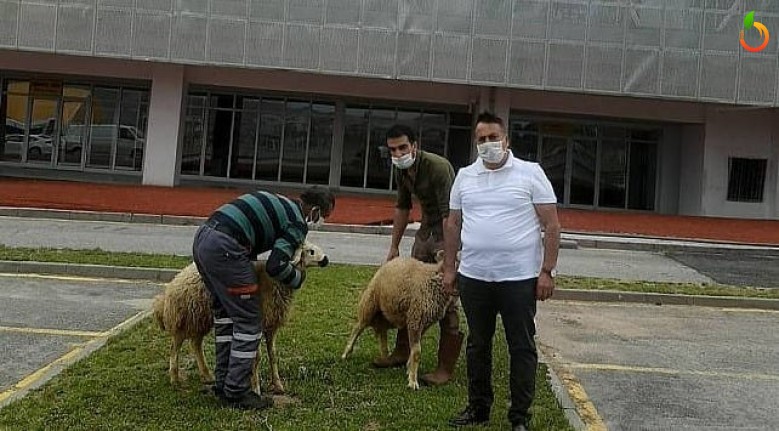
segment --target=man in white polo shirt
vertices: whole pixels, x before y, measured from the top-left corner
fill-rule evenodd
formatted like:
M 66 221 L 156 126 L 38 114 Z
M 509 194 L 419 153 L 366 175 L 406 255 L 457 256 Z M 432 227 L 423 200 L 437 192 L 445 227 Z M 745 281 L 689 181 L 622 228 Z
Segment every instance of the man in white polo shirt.
M 468 407 L 449 423 L 454 426 L 464 426 L 488 422 L 493 401 L 492 378 L 492 342 L 499 312 L 506 332 L 510 357 L 510 373 L 509 384 L 511 403 L 508 416 L 514 431 L 526 431 L 530 420 L 529 410 L 535 393 L 535 375 L 538 361 L 535 340 L 535 326 L 536 300 L 547 300 L 553 294 L 560 237 L 560 230 L 553 187 L 539 164 L 517 159 L 508 149 L 509 143 L 504 123 L 500 118 L 483 112 L 477 119 L 475 138 L 479 156 L 476 161 L 458 172 L 450 193 L 450 213 L 445 225 L 445 259 L 443 280 L 444 288 L 451 294 L 459 294 L 469 328 L 467 343 Z M 459 269 L 455 269 L 455 256 L 462 245 Z

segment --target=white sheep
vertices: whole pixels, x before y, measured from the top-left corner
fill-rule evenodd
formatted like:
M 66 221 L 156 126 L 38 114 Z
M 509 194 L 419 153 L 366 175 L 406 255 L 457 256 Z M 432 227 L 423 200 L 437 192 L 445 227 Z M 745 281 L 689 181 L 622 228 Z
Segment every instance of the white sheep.
M 213 327 L 212 298 L 205 286 L 195 264 L 191 263 L 176 275 L 167 285 L 164 293 L 156 296 L 153 305 L 154 316 L 161 329 L 172 336 L 169 364 L 169 376 L 172 384 L 181 382 L 179 371 L 179 351 L 184 341 L 189 339 L 202 382 L 213 382 L 213 376 L 206 365 L 203 353 L 203 339 Z M 276 394 L 284 394 L 284 388 L 279 375 L 275 343 L 277 331 L 286 323 L 289 314 L 293 293 L 292 289 L 272 279 L 265 271 L 265 261 L 256 261 L 255 267 L 258 277 L 263 329 L 269 363 L 271 383 L 271 391 Z M 327 266 L 328 258 L 320 247 L 310 243 L 306 243 L 295 252 L 292 263 L 302 270 L 309 266 Z M 259 355 L 253 368 L 252 379 L 252 387 L 259 388 L 258 368 Z
M 437 264 L 425 263 L 410 257 L 399 257 L 389 261 L 379 268 L 361 295 L 358 306 L 357 320 L 341 359 L 347 359 L 352 352 L 357 339 L 366 327 L 372 327 L 378 337 L 381 357 L 386 358 L 388 354 L 387 337 L 387 329 L 407 327 L 409 340 L 410 354 L 407 363 L 408 387 L 415 390 L 419 389 L 417 374 L 421 358 L 421 338 L 428 329 L 443 318 L 448 308 L 457 298 L 442 292 L 442 270 L 443 252 L 437 254 Z

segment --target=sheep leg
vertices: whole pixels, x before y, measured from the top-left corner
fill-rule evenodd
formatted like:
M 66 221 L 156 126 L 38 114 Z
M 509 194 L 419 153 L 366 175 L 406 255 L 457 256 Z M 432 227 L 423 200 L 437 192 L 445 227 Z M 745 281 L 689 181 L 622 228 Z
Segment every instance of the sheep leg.
M 182 345 L 184 341 L 184 337 L 182 335 L 174 333 L 172 338 L 171 345 L 169 363 L 169 372 L 170 382 L 175 385 L 181 382 L 181 379 L 179 371 L 179 353 Z
M 350 338 L 347 343 L 346 347 L 341 357 L 342 361 L 343 360 L 347 359 L 352 352 L 356 341 L 367 326 L 362 322 L 358 322 L 353 329 Z
M 422 331 L 417 327 L 412 328 L 410 325 L 408 331 L 410 350 L 410 354 L 407 362 L 408 384 L 409 389 L 419 390 L 418 371 L 421 359 L 421 339 Z
M 203 383 L 209 384 L 214 382 L 214 378 L 206 364 L 203 351 L 203 335 L 197 336 L 190 341 L 191 349 L 195 357 L 200 376 Z
M 380 358 L 384 359 L 388 357 L 389 353 L 388 348 L 388 332 L 386 327 L 382 327 L 381 329 L 377 329 L 375 330 L 379 343 L 380 354 Z
M 270 389 L 273 394 L 280 395 L 284 394 L 285 390 L 279 375 L 278 368 L 278 359 L 276 355 L 275 335 L 275 331 L 266 332 L 266 346 L 269 364 L 269 368 L 271 380 L 271 384 Z

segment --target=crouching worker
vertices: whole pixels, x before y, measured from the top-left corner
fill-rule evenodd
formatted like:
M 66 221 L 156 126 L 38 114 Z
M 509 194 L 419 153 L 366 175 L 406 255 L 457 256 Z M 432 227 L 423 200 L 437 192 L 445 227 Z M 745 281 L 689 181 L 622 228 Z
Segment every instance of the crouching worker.
M 393 233 L 387 261 L 392 260 L 399 255 L 399 245 L 408 223 L 410 210 L 412 206 L 412 195 L 417 197 L 420 203 L 422 215 L 421 225 L 415 237 L 411 253 L 413 258 L 428 263 L 435 263 L 436 253 L 444 248 L 443 226 L 448 216 L 450 191 L 455 177 L 454 169 L 448 160 L 435 154 L 426 152 L 420 149 L 413 129 L 404 125 L 394 125 L 387 133 L 387 143 L 395 169 L 394 175 L 397 187 L 397 200 L 393 223 Z M 440 335 L 438 351 L 438 365 L 436 371 L 421 376 L 421 380 L 428 385 L 441 385 L 447 383 L 452 377 L 459 357 L 464 336 L 459 329 L 458 303 L 453 303 L 440 322 Z M 407 328 L 400 328 L 398 332 L 394 350 L 389 357 L 377 359 L 373 362 L 374 366 L 382 368 L 406 365 L 410 352 Z
M 271 251 L 266 267 L 267 273 L 276 280 L 296 290 L 304 283 L 305 273 L 298 270 L 291 262 L 294 252 L 304 242 L 310 225 L 320 224 L 334 209 L 335 199 L 332 193 L 323 188 L 313 187 L 303 193 L 298 200 L 263 191 L 245 194 L 217 209 L 197 232 L 194 239 L 193 252 L 194 261 L 213 300 L 216 360 L 214 394 L 221 400 L 234 407 L 244 409 L 262 409 L 273 406 L 272 398 L 262 396 L 251 390 L 251 376 L 262 332 L 258 280 L 251 261 L 256 259 L 258 254 Z

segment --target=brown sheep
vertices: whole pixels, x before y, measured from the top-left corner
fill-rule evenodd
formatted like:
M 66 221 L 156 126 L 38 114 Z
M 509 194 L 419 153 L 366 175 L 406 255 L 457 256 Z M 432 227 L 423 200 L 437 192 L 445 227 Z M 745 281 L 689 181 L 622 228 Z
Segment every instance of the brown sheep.
M 169 364 L 169 376 L 172 384 L 182 381 L 179 372 L 179 351 L 184 341 L 189 339 L 202 382 L 213 382 L 213 377 L 206 364 L 203 352 L 203 339 L 213 327 L 212 299 L 202 280 L 195 264 L 191 263 L 181 271 L 167 284 L 165 292 L 154 297 L 153 314 L 160 328 L 172 336 Z M 270 369 L 271 391 L 276 394 L 284 394 L 284 388 L 278 373 L 278 363 L 276 355 L 275 341 L 277 332 L 286 322 L 290 309 L 294 290 L 270 278 L 265 271 L 265 261 L 257 261 L 254 266 L 258 276 L 260 297 L 262 309 L 262 325 Z M 293 261 L 298 268 L 302 270 L 309 266 L 327 266 L 328 259 L 321 248 L 311 243 L 305 243 L 295 254 Z M 259 379 L 257 374 L 259 362 L 258 355 L 252 375 L 252 386 L 259 389 Z
M 386 358 L 388 354 L 387 337 L 387 329 L 407 327 L 409 340 L 410 353 L 407 365 L 408 387 L 415 390 L 420 389 L 417 377 L 421 356 L 421 338 L 428 328 L 443 318 L 447 309 L 457 298 L 442 291 L 442 252 L 438 253 L 437 259 L 439 263 L 435 264 L 424 263 L 416 259 L 408 257 L 398 257 L 386 263 L 377 270 L 359 300 L 357 320 L 341 359 L 347 359 L 352 352 L 357 339 L 366 327 L 372 327 L 378 337 L 381 357 Z

